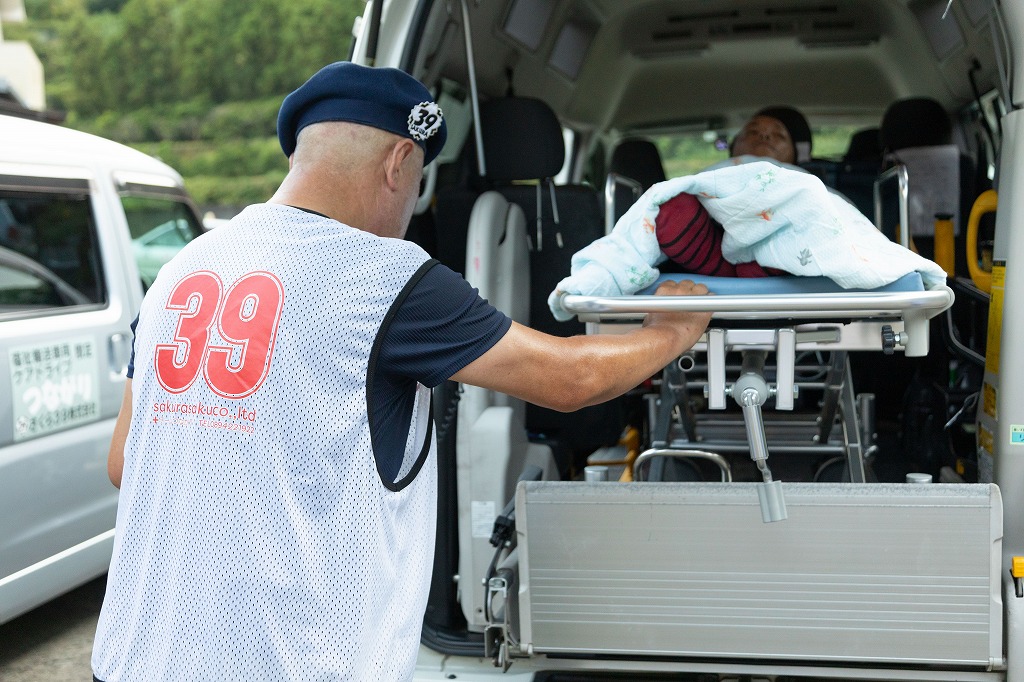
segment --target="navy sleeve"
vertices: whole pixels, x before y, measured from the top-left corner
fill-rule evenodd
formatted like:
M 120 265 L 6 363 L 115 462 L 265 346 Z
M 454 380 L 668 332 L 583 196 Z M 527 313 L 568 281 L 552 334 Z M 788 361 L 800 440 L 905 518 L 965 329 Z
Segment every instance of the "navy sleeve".
M 128 362 L 126 375 L 128 379 L 132 379 L 134 374 L 135 364 L 135 338 L 136 330 L 139 320 L 139 316 L 137 315 L 131 325 L 131 330 L 133 334 L 130 357 Z
M 438 386 L 487 351 L 505 335 L 511 326 L 512 320 L 482 299 L 463 277 L 441 264 L 436 264 L 425 271 L 401 302 L 381 344 L 378 369 L 389 374 L 411 378 L 429 387 Z

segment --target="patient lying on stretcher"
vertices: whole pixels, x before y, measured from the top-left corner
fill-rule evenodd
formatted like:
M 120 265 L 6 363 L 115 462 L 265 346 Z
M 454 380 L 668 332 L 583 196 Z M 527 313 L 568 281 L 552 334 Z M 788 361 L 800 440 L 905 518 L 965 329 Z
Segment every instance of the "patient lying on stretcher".
M 662 268 L 663 272 L 678 272 L 727 277 L 763 277 L 786 274 L 782 269 L 762 267 L 758 262 L 732 263 L 723 258 L 721 244 L 724 234 L 722 226 L 710 216 L 696 196 L 684 192 L 662 203 L 656 221 L 656 235 L 662 251 L 668 260 Z M 704 169 L 713 170 L 755 161 L 774 161 L 782 168 L 802 172 L 796 164 L 797 147 L 789 128 L 780 118 L 770 114 L 776 108 L 768 108 L 750 118 L 739 131 L 730 146 L 731 158 Z
M 690 176 L 674 178 L 652 186 L 618 221 L 611 232 L 573 255 L 570 276 L 562 280 L 547 299 L 555 319 L 571 319 L 560 303 L 562 293 L 596 296 L 631 295 L 651 285 L 661 273 L 657 267 L 672 259 L 685 272 L 716 276 L 768 276 L 784 273 L 801 276 L 828 277 L 843 288 L 869 290 L 889 284 L 912 272 L 919 272 L 926 289 L 946 284 L 945 272 L 937 265 L 888 240 L 848 200 L 829 191 L 817 176 L 761 159 L 739 164 L 730 164 Z

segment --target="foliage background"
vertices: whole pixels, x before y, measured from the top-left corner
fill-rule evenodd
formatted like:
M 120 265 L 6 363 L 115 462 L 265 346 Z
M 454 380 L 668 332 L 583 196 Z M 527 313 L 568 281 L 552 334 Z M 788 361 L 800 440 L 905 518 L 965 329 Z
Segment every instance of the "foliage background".
M 8 39 L 29 41 L 44 64 L 48 108 L 67 111 L 66 125 L 126 143 L 163 159 L 181 173 L 197 204 L 227 211 L 269 197 L 286 172 L 288 166 L 275 138 L 276 115 L 281 99 L 323 64 L 348 58 L 354 20 L 365 8 L 365 0 L 76 0 L 25 0 L 27 23 L 3 27 Z

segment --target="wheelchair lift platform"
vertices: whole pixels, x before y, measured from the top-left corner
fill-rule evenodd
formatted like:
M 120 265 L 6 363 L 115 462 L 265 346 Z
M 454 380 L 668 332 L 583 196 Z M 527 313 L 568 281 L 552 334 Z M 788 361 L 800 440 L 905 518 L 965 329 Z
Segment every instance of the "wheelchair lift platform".
M 584 654 L 634 658 L 667 657 L 697 661 L 723 658 L 759 666 L 790 662 L 870 666 L 864 678 L 905 679 L 891 671 L 904 666 L 959 669 L 926 679 L 985 679 L 969 673 L 999 670 L 1002 662 L 1001 538 L 1002 510 L 998 489 L 994 485 L 783 484 L 789 515 L 784 523 L 762 524 L 752 483 L 597 483 L 536 481 L 519 483 L 515 497 L 519 570 L 495 579 L 510 603 L 505 621 L 491 635 L 508 656 Z

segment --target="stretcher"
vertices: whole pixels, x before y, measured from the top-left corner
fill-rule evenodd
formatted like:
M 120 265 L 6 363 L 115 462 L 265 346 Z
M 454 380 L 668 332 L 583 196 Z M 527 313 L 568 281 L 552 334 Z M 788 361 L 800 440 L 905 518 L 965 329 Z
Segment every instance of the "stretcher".
M 777 410 L 792 411 L 801 388 L 796 376 L 797 355 L 808 352 L 828 352 L 831 358 L 824 365 L 820 411 L 805 423 L 813 434 L 796 437 L 797 444 L 781 442 L 782 449 L 803 448 L 835 453 L 844 459 L 851 482 L 866 482 L 864 461 L 870 435 L 873 416 L 858 408 L 847 357 L 848 351 L 875 351 L 891 354 L 899 349 L 912 358 L 928 354 L 930 320 L 953 305 L 953 292 L 945 285 L 926 290 L 918 273 L 911 273 L 884 287 L 868 291 L 842 289 L 828 278 L 787 276 L 758 279 L 726 278 L 679 274 L 667 275 L 638 295 L 615 297 L 563 295 L 561 305 L 588 324 L 588 332 L 616 331 L 652 311 L 713 312 L 710 327 L 687 356 L 664 369 L 660 395 L 650 411 L 651 447 L 668 457 L 701 444 L 701 451 L 748 450 L 763 480 L 757 488 L 764 522 L 784 520 L 787 516 L 781 486 L 774 480 L 767 463 L 771 432 L 780 430 L 774 421 L 767 430 L 762 408 L 771 400 Z M 746 444 L 715 437 L 715 427 L 700 435 L 690 407 L 688 371 L 700 366 L 694 358 L 699 354 L 705 357 L 703 391 L 709 410 L 726 410 L 730 396 L 741 409 Z M 706 285 L 715 296 L 702 297 L 653 295 L 661 280 L 689 279 Z M 740 352 L 742 360 L 731 381 L 727 371 L 727 353 Z M 679 437 L 673 437 L 673 422 L 678 422 Z M 767 364 L 773 354 L 774 365 Z

